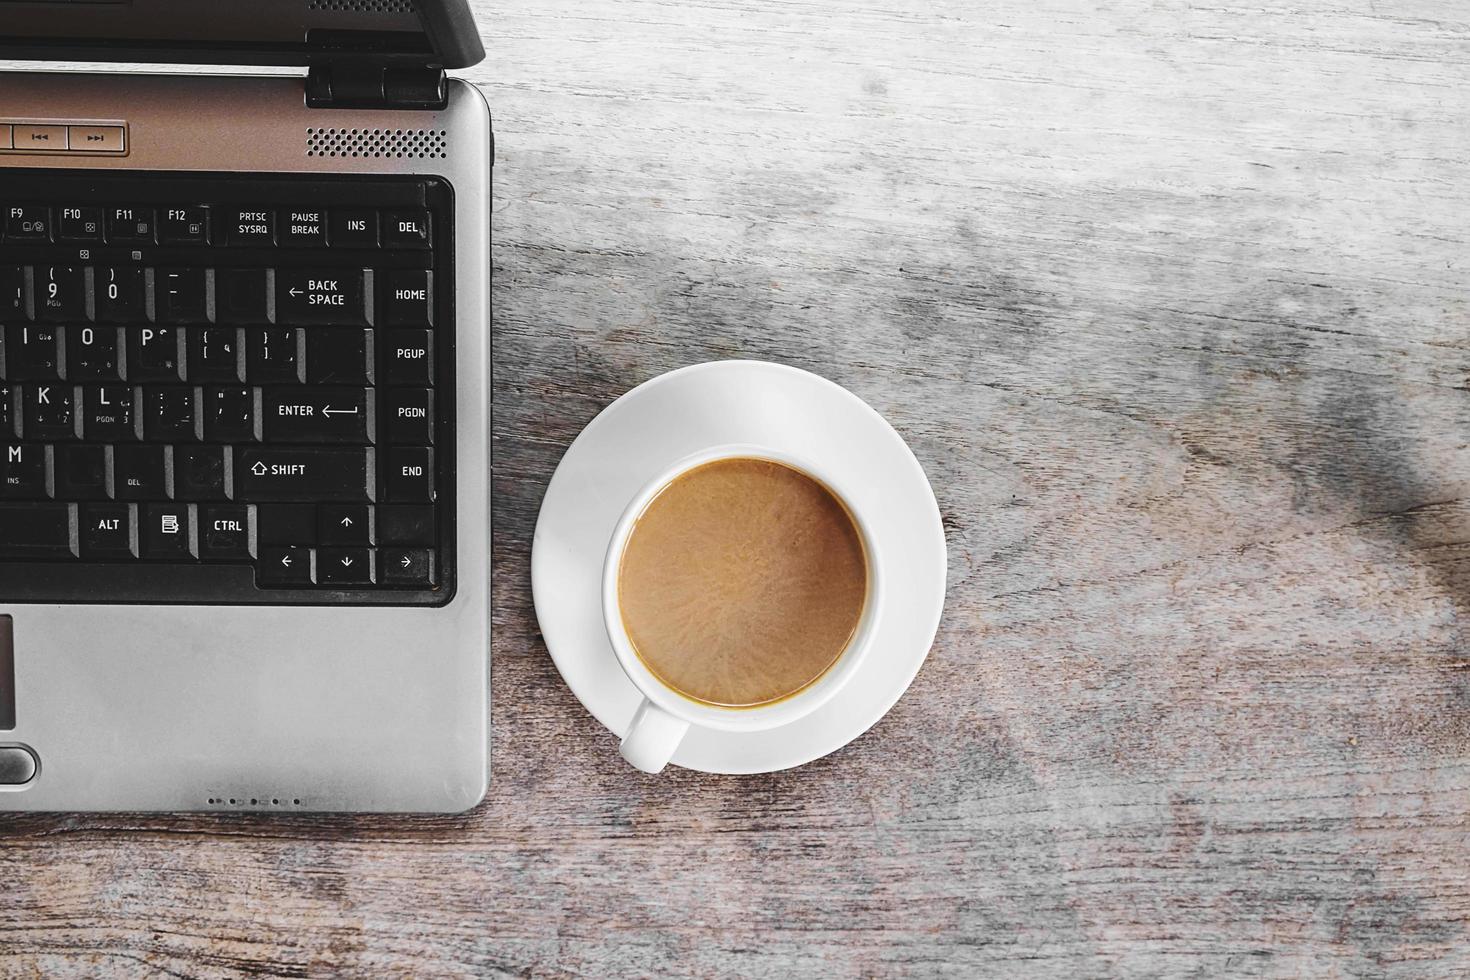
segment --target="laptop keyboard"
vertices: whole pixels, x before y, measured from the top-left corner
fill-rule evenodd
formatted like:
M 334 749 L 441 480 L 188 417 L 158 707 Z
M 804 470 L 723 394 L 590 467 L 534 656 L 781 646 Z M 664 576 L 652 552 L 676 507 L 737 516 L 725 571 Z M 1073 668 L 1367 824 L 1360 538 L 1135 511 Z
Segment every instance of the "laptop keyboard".
M 453 408 L 452 197 L 441 181 L 156 175 L 106 177 L 52 172 L 6 172 L 0 187 L 0 601 L 435 604 L 452 595 Z

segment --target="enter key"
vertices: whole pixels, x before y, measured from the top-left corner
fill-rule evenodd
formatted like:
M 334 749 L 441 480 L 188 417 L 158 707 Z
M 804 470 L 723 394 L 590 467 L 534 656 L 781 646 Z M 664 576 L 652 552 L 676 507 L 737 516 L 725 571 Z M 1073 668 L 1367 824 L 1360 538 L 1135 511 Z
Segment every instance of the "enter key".
M 266 442 L 305 444 L 366 444 L 374 441 L 374 394 L 372 389 L 322 386 L 310 387 L 266 387 L 263 392 L 263 421 Z

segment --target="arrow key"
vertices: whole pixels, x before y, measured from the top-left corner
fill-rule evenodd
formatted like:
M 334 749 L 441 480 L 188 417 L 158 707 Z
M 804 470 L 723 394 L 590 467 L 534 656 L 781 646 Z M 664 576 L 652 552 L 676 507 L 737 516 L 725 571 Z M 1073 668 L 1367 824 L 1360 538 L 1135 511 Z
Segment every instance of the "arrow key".
M 268 588 L 309 586 L 314 584 L 312 548 L 304 547 L 263 547 L 256 565 L 258 588 Z
M 403 587 L 428 588 L 433 585 L 433 571 L 432 552 L 421 549 L 387 548 L 378 552 L 382 569 L 381 576 L 383 585 Z
M 321 544 L 342 547 L 369 546 L 375 541 L 373 507 L 366 505 L 323 505 L 318 508 L 318 540 Z
M 373 552 L 367 548 L 323 548 L 318 550 L 318 562 L 319 584 L 327 586 L 350 586 L 371 585 L 374 581 Z

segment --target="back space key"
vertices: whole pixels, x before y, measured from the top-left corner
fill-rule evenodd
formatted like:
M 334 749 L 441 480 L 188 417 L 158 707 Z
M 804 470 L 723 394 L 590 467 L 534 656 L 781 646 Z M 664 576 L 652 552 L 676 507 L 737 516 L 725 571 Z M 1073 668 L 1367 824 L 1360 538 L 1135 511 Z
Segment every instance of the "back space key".
M 29 504 L 19 503 L 0 503 L 0 559 L 67 559 L 77 554 L 76 529 L 72 505 L 48 503 Z

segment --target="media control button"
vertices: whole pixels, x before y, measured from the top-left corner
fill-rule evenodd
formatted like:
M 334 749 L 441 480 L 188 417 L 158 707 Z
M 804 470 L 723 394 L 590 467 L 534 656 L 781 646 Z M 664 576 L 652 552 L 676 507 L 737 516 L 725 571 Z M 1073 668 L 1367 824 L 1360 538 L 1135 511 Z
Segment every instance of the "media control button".
M 35 776 L 38 768 L 36 757 L 26 749 L 18 747 L 0 747 L 0 785 L 16 786 L 28 784 Z
M 8 150 L 13 148 L 12 131 L 12 126 L 8 124 L 0 125 L 0 150 Z
M 18 124 L 13 126 L 13 135 L 14 149 L 18 150 L 38 152 L 65 152 L 68 148 L 67 127 L 58 125 L 22 125 Z
M 170 207 L 161 209 L 159 228 L 159 240 L 161 244 L 187 245 L 192 244 L 207 244 L 209 240 L 210 217 L 208 207 Z
M 69 146 L 72 151 L 83 152 L 120 153 L 125 150 L 125 131 L 123 126 L 68 126 Z

